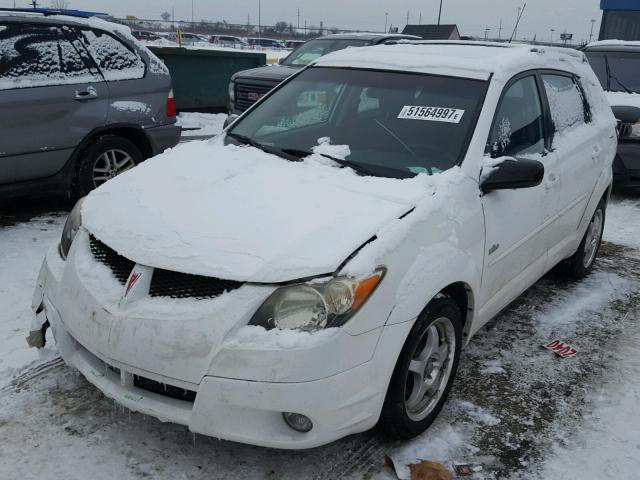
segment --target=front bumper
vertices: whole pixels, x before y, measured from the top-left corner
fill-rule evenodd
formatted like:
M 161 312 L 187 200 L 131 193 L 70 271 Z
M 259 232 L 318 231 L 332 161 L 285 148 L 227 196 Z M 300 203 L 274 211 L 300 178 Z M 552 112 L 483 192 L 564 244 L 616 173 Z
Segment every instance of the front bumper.
M 636 188 L 640 187 L 640 142 L 636 141 L 620 141 L 618 145 L 618 150 L 613 165 L 613 170 L 614 186 L 621 188 Z
M 151 143 L 153 156 L 157 155 L 170 148 L 174 147 L 179 143 L 181 136 L 182 128 L 174 123 L 160 126 L 147 128 L 145 131 Z
M 314 347 L 294 350 L 225 348 L 224 342 L 211 345 L 212 353 L 202 356 L 204 363 L 193 357 L 185 363 L 174 359 L 163 362 L 152 349 L 161 347 L 165 320 L 160 316 L 155 319 L 156 331 L 122 329 L 113 318 L 108 329 L 101 328 L 99 315 L 92 314 L 99 308 L 81 285 L 74 285 L 74 251 L 82 247 L 82 238 L 76 238 L 67 262 L 63 262 L 54 248 L 45 259 L 34 298 L 34 309 L 45 313 L 36 322 L 49 321 L 60 353 L 67 364 L 76 368 L 107 396 L 128 408 L 157 418 L 187 426 L 193 432 L 224 439 L 268 447 L 295 449 L 309 448 L 325 444 L 350 434 L 367 430 L 376 424 L 383 404 L 387 386 L 395 365 L 395 359 L 411 326 L 411 322 L 377 329 L 362 335 L 351 336 L 343 332 Z M 309 433 L 299 433 L 288 427 L 282 417 L 282 412 L 294 412 L 309 416 L 314 426 Z M 171 392 L 180 389 L 194 394 L 195 401 L 179 399 L 144 388 L 136 381 L 141 378 L 168 387 Z M 93 324 L 92 330 L 79 329 L 75 312 L 80 312 L 85 324 Z M 128 345 L 125 357 L 117 344 Z M 140 318 L 126 318 L 129 324 L 141 322 Z M 146 352 L 153 360 L 149 363 L 141 360 Z M 153 338 L 155 343 L 139 336 L 140 332 Z M 69 308 L 71 300 L 82 309 Z M 104 339 L 115 339 L 116 343 L 105 343 Z M 125 338 L 132 335 L 131 343 Z

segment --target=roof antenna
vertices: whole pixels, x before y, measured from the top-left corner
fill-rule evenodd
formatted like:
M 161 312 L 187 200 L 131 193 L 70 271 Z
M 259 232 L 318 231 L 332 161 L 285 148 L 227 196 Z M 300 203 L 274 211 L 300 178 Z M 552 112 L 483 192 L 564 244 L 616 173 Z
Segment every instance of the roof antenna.
M 519 13 L 514 29 L 509 39 L 508 43 L 512 43 L 512 41 L 518 28 L 521 19 L 523 15 L 526 8 L 526 1 Z

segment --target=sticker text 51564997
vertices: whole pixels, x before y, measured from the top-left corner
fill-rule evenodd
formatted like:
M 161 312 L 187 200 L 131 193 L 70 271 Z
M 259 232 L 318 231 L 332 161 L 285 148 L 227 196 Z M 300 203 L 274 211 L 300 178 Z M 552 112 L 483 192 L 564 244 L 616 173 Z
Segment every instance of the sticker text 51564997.
M 466 110 L 442 107 L 418 106 L 408 106 L 403 107 L 398 117 L 400 119 L 406 119 L 454 123 L 459 124 Z

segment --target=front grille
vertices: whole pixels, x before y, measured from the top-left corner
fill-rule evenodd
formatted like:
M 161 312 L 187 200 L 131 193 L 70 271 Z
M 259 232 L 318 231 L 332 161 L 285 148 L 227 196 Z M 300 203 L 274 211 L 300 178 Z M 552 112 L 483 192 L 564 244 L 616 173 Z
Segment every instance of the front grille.
M 204 299 L 217 297 L 226 291 L 231 291 L 239 288 L 244 284 L 241 282 L 220 279 L 213 277 L 194 275 L 155 268 L 152 279 L 149 294 L 153 297 L 188 298 Z
M 161 395 L 194 403 L 197 393 L 193 391 L 155 381 L 142 376 L 134 375 L 134 385 L 139 388 Z
M 150 286 L 149 295 L 153 297 L 159 297 L 205 299 L 214 298 L 227 291 L 231 291 L 241 287 L 244 282 L 220 279 L 213 277 L 194 275 L 156 268 L 154 271 Z M 125 285 L 135 266 L 134 262 L 121 255 L 93 236 L 90 236 L 90 249 L 96 260 L 110 268 L 114 275 L 121 284 Z
M 261 97 L 271 91 L 276 85 L 268 85 L 248 84 L 236 83 L 235 102 L 236 108 L 240 111 L 244 111 L 253 105 L 259 98 L 250 98 L 253 96 Z
M 90 249 L 96 260 L 110 268 L 112 272 L 119 282 L 124 285 L 129 277 L 136 263 L 122 256 L 92 235 L 90 235 Z

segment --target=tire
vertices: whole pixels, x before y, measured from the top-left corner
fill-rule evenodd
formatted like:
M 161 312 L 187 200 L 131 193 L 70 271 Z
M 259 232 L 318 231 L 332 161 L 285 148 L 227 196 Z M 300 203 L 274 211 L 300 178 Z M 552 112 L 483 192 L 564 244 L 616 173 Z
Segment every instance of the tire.
M 112 178 L 142 162 L 144 158 L 135 144 L 124 138 L 113 135 L 107 135 L 97 138 L 80 154 L 75 182 L 76 192 L 79 197 L 85 196 L 92 190 Z
M 572 278 L 578 280 L 584 277 L 590 273 L 597 257 L 601 243 L 604 229 L 606 214 L 606 204 L 604 200 L 601 200 L 596 209 L 578 249 L 575 254 L 566 260 L 564 264 L 564 271 Z
M 434 299 L 420 315 L 409 334 L 398 359 L 388 388 L 379 423 L 379 427 L 388 435 L 394 438 L 406 440 L 414 437 L 425 431 L 437 417 L 448 397 L 459 363 L 462 341 L 462 317 L 458 306 L 448 297 Z M 429 351 L 430 338 L 434 338 L 434 328 L 438 333 L 438 341 L 432 356 L 427 356 L 425 352 Z M 428 383 L 433 380 L 424 397 L 420 399 L 421 391 L 417 382 L 419 378 Z M 445 344 L 449 345 L 445 354 L 437 351 Z M 453 349 L 449 347 L 451 342 L 455 342 Z M 439 359 L 446 357 L 444 363 Z M 416 370 L 423 371 L 422 376 Z

